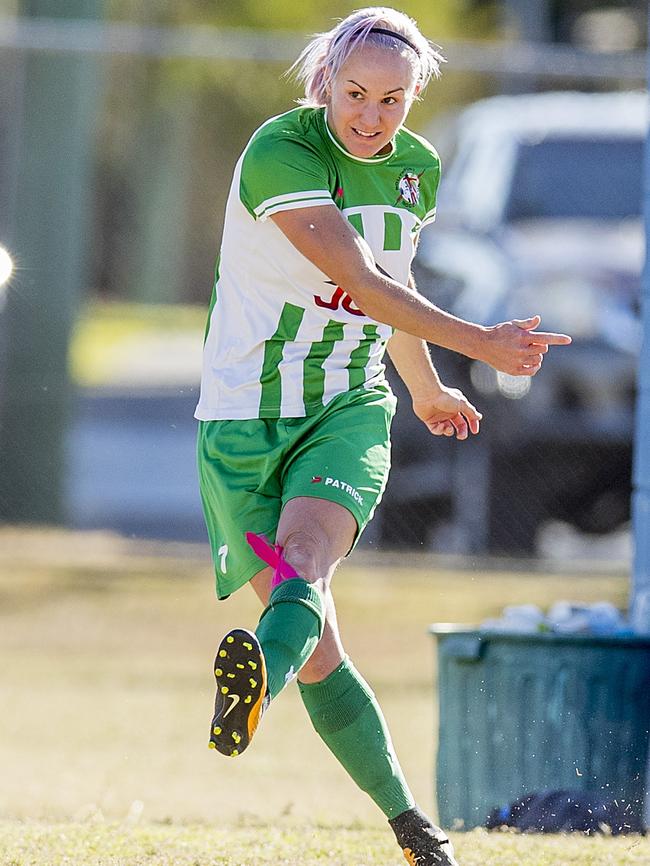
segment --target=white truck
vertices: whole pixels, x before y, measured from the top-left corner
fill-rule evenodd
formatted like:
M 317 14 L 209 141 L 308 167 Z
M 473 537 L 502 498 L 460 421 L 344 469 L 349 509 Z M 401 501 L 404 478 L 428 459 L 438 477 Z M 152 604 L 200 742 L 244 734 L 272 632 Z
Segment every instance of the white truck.
M 645 239 L 641 219 L 643 149 L 647 126 L 647 95 L 642 93 L 549 93 L 488 98 L 459 113 L 453 129 L 454 154 L 447 168 L 444 154 L 437 223 L 424 231 L 414 268 L 419 290 L 438 305 L 462 317 L 486 324 L 540 313 L 543 328 L 572 334 L 573 346 L 550 351 L 540 374 L 533 379 L 502 376 L 487 366 L 443 350 L 433 350 L 445 383 L 461 387 L 485 414 L 481 432 L 474 441 L 459 443 L 433 439 L 409 413 L 408 398 L 394 375 L 390 379 L 403 401 L 394 425 L 394 469 L 380 514 L 382 542 L 387 546 L 418 543 L 452 552 L 534 553 L 538 531 L 546 519 L 562 520 L 585 532 L 607 533 L 629 520 L 632 435 L 637 360 L 641 336 L 639 305 Z

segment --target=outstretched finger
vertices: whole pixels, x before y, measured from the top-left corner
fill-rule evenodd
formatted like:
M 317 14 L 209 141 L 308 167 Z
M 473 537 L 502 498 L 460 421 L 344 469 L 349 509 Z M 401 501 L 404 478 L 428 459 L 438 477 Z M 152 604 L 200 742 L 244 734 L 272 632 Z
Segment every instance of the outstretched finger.
M 533 331 L 529 332 L 530 338 L 534 338 L 534 342 L 549 345 L 567 345 L 572 342 L 572 338 L 568 335 L 558 333 L 538 332 Z

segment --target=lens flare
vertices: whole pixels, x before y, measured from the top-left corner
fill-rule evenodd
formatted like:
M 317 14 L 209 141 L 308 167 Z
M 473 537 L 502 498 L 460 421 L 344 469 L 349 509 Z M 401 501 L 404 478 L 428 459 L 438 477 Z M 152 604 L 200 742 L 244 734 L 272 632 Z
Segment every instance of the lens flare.
M 8 252 L 4 248 L 0 246 L 0 289 L 9 280 L 13 272 L 14 267 L 13 262 Z

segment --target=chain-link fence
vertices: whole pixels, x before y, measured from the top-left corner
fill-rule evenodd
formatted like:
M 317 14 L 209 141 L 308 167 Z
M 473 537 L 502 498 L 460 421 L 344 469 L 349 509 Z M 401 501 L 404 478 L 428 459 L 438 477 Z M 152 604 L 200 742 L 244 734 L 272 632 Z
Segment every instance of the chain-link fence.
M 65 138 L 59 135 L 62 106 L 68 99 L 55 89 L 41 104 L 38 130 L 30 129 L 29 84 L 35 58 L 41 62 L 40 78 L 61 82 L 76 63 L 84 64 L 74 97 L 86 121 L 89 144 L 82 196 L 86 206 L 78 240 L 89 264 L 82 295 L 69 300 L 79 311 L 83 302 L 94 299 L 152 304 L 192 304 L 207 307 L 225 203 L 234 164 L 250 134 L 265 118 L 288 109 L 300 93 L 283 74 L 304 43 L 302 34 L 195 28 L 146 28 L 119 23 L 0 20 L 0 241 L 15 252 L 19 275 L 15 295 L 30 268 L 16 242 L 21 231 L 25 135 L 51 136 L 54 146 L 33 151 L 35 159 L 65 161 Z M 627 402 L 607 442 L 573 434 L 569 426 L 555 439 L 518 441 L 519 407 L 538 399 L 543 383 L 517 402 L 491 381 L 480 385 L 486 371 L 436 352 L 436 359 L 450 384 L 465 388 L 485 412 L 484 432 L 475 441 L 460 443 L 434 440 L 410 414 L 404 393 L 395 428 L 394 469 L 384 502 L 367 537 L 372 544 L 454 551 L 539 552 L 550 520 L 590 533 L 609 533 L 628 520 L 632 426 L 633 367 L 623 386 Z M 70 520 L 79 525 L 114 525 L 124 531 L 202 537 L 202 525 L 195 490 L 192 413 L 198 370 L 179 356 L 177 365 L 188 368 L 187 381 L 155 392 L 156 404 L 146 403 L 134 360 L 132 389 L 124 388 L 106 417 L 101 392 L 78 392 L 66 440 L 67 461 L 65 506 Z M 567 46 L 518 43 L 449 42 L 442 47 L 449 61 L 441 78 L 413 110 L 408 125 L 424 134 L 431 132 L 447 166 L 452 143 L 451 119 L 460 107 L 499 92 L 559 90 L 619 91 L 643 87 L 646 61 L 640 45 L 596 51 Z M 30 212 L 45 211 L 50 188 L 31 189 Z M 514 428 L 508 438 L 490 422 L 490 412 L 502 424 L 509 414 Z M 570 424 L 549 405 L 547 424 Z M 418 279 L 431 290 L 435 274 L 426 267 Z M 167 363 L 174 348 L 167 331 L 161 338 Z M 29 319 L 28 308 L 10 318 L 15 328 Z M 565 406 L 573 407 L 580 398 L 566 390 Z M 142 342 L 150 356 L 141 362 L 149 369 L 153 342 Z M 101 461 L 91 443 L 102 435 Z M 108 431 L 121 432 L 120 446 Z

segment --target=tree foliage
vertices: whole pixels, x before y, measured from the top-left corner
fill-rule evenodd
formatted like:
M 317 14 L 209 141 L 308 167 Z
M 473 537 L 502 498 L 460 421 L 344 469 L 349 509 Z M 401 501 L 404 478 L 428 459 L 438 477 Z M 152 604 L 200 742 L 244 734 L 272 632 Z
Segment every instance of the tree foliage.
M 213 26 L 295 31 L 309 33 L 329 29 L 335 20 L 346 17 L 352 11 L 362 7 L 363 3 L 352 0 L 303 0 L 299 3 L 288 3 L 284 0 L 197 0 L 149 0 L 145 5 L 136 0 L 107 0 L 109 16 L 116 18 L 150 23 L 183 24 L 209 24 Z M 417 20 L 423 32 L 435 41 L 445 36 L 479 37 L 491 29 L 495 22 L 497 2 L 492 2 L 478 10 L 475 0 L 402 0 L 396 7 Z
M 250 59 L 232 60 L 157 60 L 153 58 L 117 56 L 108 64 L 106 95 L 101 124 L 98 182 L 96 284 L 109 294 L 151 299 L 161 281 L 153 272 L 166 274 L 160 297 L 176 296 L 183 300 L 204 300 L 208 291 L 233 165 L 253 130 L 268 117 L 290 109 L 301 94 L 296 84 L 283 75 L 292 58 L 281 64 Z M 153 26 L 187 25 L 292 32 L 305 36 L 328 28 L 361 4 L 344 0 L 301 0 L 300 4 L 278 0 L 136 0 L 105 0 L 107 19 Z M 423 32 L 444 49 L 445 38 L 472 37 L 490 33 L 490 15 L 478 13 L 472 0 L 403 0 L 399 7 L 417 20 Z M 434 114 L 482 94 L 477 76 L 455 73 L 446 66 L 442 82 L 433 82 L 423 102 L 414 105 L 408 126 L 423 131 Z M 148 243 L 155 246 L 159 260 L 148 276 L 141 269 Z M 175 289 L 170 287 L 179 257 L 183 259 L 184 277 Z M 164 221 L 160 213 L 161 203 L 175 202 L 174 219 Z M 170 232 L 174 235 L 164 239 L 161 233 Z

